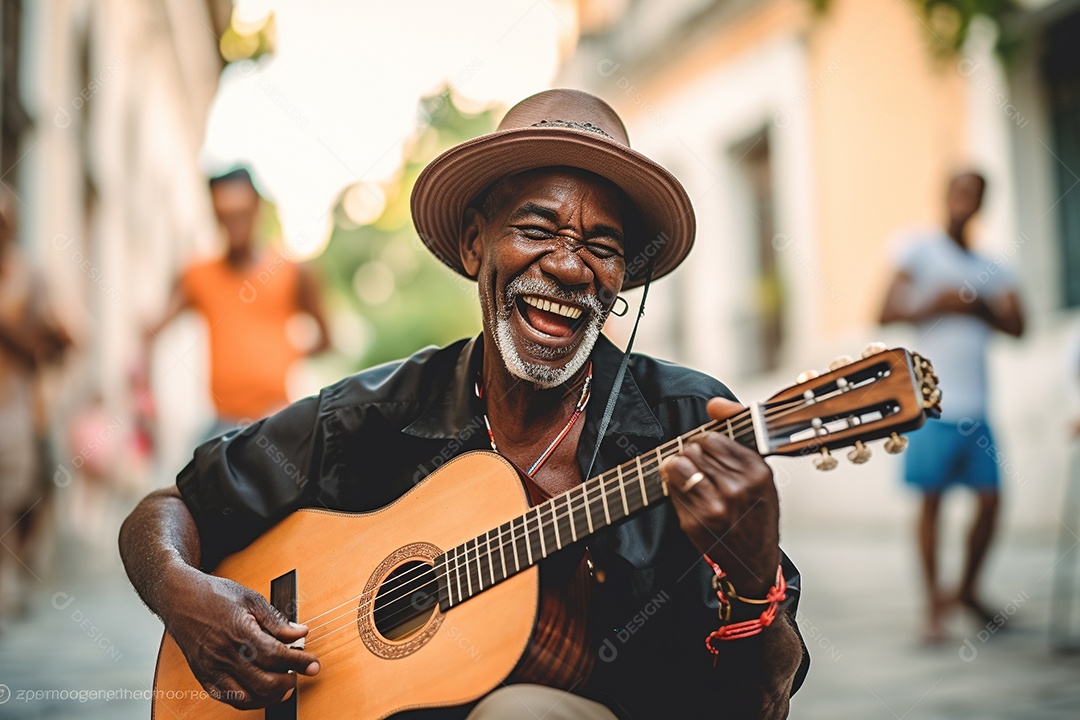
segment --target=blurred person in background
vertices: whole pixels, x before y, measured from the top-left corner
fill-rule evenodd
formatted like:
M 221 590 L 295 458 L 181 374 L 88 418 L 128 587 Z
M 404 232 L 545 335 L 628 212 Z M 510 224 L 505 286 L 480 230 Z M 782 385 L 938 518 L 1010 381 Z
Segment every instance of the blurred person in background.
M 187 266 L 174 287 L 163 316 L 144 331 L 145 358 L 148 362 L 153 342 L 164 327 L 183 311 L 193 309 L 202 315 L 208 328 L 210 363 L 210 393 L 217 417 L 207 437 L 215 436 L 250 421 L 269 415 L 287 405 L 286 378 L 293 363 L 305 354 L 316 354 L 329 348 L 328 332 L 315 276 L 308 267 L 291 262 L 279 252 L 258 247 L 255 232 L 261 201 L 248 170 L 241 168 L 210 179 L 209 184 L 214 211 L 227 243 L 223 256 Z M 312 345 L 302 350 L 288 334 L 288 323 L 301 312 L 313 320 L 317 335 Z
M 59 360 L 72 341 L 50 309 L 43 280 L 22 256 L 16 244 L 16 197 L 5 187 L 0 187 L 0 531 L 5 547 L 0 549 L 0 622 L 22 611 L 24 572 L 29 573 L 33 560 L 30 556 L 39 530 L 45 522 L 47 503 L 42 502 L 49 494 L 50 483 L 46 444 L 47 412 L 39 390 L 38 375 L 47 364 Z
M 114 497 L 139 488 L 145 475 L 135 475 L 140 469 L 134 449 L 135 428 L 132 423 L 123 421 L 118 415 L 111 414 L 103 394 L 98 390 L 73 410 L 67 420 L 67 457 L 71 458 L 72 483 L 70 488 L 65 524 L 85 541 L 99 543 L 107 538 L 106 528 L 116 526 L 107 522 L 114 505 L 111 501 Z
M 995 529 L 1000 503 L 1000 479 L 992 451 L 995 446 L 988 419 L 987 348 L 994 331 L 1018 337 L 1023 333 L 1024 319 L 1013 274 L 1001 259 L 985 256 L 972 251 L 969 222 L 981 206 L 986 188 L 986 178 L 975 172 L 963 172 L 951 177 L 946 194 L 947 226 L 907 236 L 880 317 L 881 323 L 913 322 L 918 336 L 914 348 L 932 361 L 943 391 L 942 419 L 930 421 L 912 437 L 905 458 L 905 480 L 923 495 L 918 521 L 918 545 L 926 593 L 925 641 L 935 643 L 945 640 L 943 621 L 949 609 L 957 604 L 974 613 L 982 624 L 991 621 L 994 614 L 978 595 L 978 581 Z M 942 494 L 952 486 L 966 486 L 976 493 L 977 507 L 968 537 L 965 561 L 957 590 L 948 593 L 939 577 L 938 552 L 939 519 Z

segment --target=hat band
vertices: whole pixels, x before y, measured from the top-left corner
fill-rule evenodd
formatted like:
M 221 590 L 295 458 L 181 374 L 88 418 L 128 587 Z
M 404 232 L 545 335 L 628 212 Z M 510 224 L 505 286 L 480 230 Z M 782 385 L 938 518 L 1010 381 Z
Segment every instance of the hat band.
M 600 128 L 589 123 L 580 123 L 569 121 L 560 120 L 542 120 L 529 126 L 532 127 L 554 127 L 567 128 L 597 133 L 612 140 L 616 140 L 612 136 Z

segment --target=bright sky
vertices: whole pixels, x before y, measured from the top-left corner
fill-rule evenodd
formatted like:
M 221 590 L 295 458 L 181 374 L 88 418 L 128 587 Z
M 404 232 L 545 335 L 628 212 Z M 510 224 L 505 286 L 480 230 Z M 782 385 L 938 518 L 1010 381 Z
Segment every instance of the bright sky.
M 277 203 L 288 249 L 304 257 L 319 253 L 329 238 L 331 205 L 344 188 L 359 182 L 377 183 L 393 178 L 401 165 L 403 147 L 421 126 L 417 100 L 449 84 L 462 109 L 481 109 L 491 104 L 509 105 L 550 85 L 558 68 L 560 49 L 577 38 L 576 4 L 569 0 L 472 0 L 460 3 L 443 0 L 399 0 L 395 2 L 360 2 L 341 0 L 235 0 L 235 13 L 241 19 L 258 19 L 273 9 L 278 26 L 274 57 L 234 63 L 225 69 L 209 118 L 202 163 L 211 173 L 244 161 L 253 165 L 264 191 Z

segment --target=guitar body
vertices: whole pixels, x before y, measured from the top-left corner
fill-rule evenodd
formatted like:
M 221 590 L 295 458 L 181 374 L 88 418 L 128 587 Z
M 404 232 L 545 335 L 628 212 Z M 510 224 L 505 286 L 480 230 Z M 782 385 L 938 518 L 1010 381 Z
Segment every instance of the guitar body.
M 528 568 L 444 613 L 432 598 L 419 602 L 429 608 L 408 627 L 383 634 L 370 610 L 381 606 L 375 599 L 381 584 L 391 573 L 415 572 L 439 554 L 529 509 L 527 494 L 514 468 L 494 453 L 476 452 L 456 457 L 389 506 L 366 514 L 303 509 L 290 515 L 243 550 L 223 560 L 214 572 L 270 597 L 271 582 L 295 570 L 297 619 L 310 627 L 306 648 L 320 658 L 321 671 L 315 678 L 299 677 L 296 698 L 297 716 L 303 720 L 343 716 L 377 719 L 408 709 L 464 704 L 483 696 L 510 675 L 528 645 L 536 620 L 539 600 L 539 568 Z M 261 718 L 265 711 L 241 711 L 205 696 L 178 646 L 166 632 L 162 642 L 155 676 L 153 716 L 157 720 Z

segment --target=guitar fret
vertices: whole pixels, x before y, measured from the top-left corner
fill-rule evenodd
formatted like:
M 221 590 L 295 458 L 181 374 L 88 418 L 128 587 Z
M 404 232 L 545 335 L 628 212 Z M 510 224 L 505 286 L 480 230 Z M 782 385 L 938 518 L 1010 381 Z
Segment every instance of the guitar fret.
M 577 536 L 574 518 L 574 512 L 572 502 L 573 493 L 571 492 L 566 494 L 566 502 L 571 532 L 572 542 L 577 543 Z
M 467 581 L 469 585 L 469 596 L 471 597 L 480 591 L 480 576 L 473 577 L 475 570 L 473 560 L 473 556 L 477 548 L 477 539 L 473 538 L 470 542 L 474 546 L 470 549 L 467 543 L 464 561 Z
M 460 569 L 457 558 L 458 554 L 458 548 L 454 548 L 454 573 L 456 581 L 458 593 L 458 603 L 462 602 L 464 599 L 461 582 Z
M 726 419 L 727 430 L 727 434 L 731 440 L 735 440 L 735 436 L 733 431 L 732 422 L 730 417 Z
M 657 447 L 656 458 L 656 479 L 653 483 L 653 490 L 660 488 L 660 494 L 656 496 L 656 500 L 662 500 L 667 494 L 667 484 L 660 479 L 660 466 L 666 458 L 660 453 L 660 449 Z M 675 454 L 673 450 L 671 455 Z
M 485 589 L 484 587 L 481 549 L 480 548 L 480 541 L 479 537 L 474 539 L 476 554 L 475 562 L 476 560 L 477 580 L 477 593 Z
M 505 548 L 502 538 L 504 526 L 500 526 L 498 538 L 502 572 L 502 579 L 506 579 L 508 576 L 506 563 Z
M 644 478 L 644 472 L 641 465 L 641 457 L 640 455 L 635 458 L 637 466 L 638 473 L 639 487 L 642 499 L 643 505 L 646 506 L 649 504 Z
M 624 514 L 623 517 L 627 517 L 630 513 L 628 506 L 625 490 L 625 484 L 623 479 L 622 466 L 620 465 L 616 467 L 618 482 Z
M 601 496 L 604 512 L 606 525 L 610 525 L 611 521 L 607 497 L 606 482 L 601 474 L 600 490 L 601 488 Z
M 520 571 L 520 566 L 517 542 L 514 533 L 514 522 L 513 519 L 510 523 L 511 544 L 513 548 L 515 571 L 516 572 Z
M 593 521 L 591 515 L 591 511 L 588 498 L 588 482 L 584 482 L 582 489 L 582 493 L 588 532 L 591 535 L 594 531 Z
M 443 573 L 441 577 L 442 582 L 442 586 L 446 591 L 447 609 L 454 604 L 453 599 L 452 586 L 449 577 L 449 550 L 439 558 L 438 562 L 442 564 Z
M 544 535 L 544 528 L 541 513 L 541 505 L 536 506 L 536 513 L 538 525 L 538 533 L 540 541 L 540 552 L 541 558 L 546 558 L 548 553 L 547 553 Z
M 495 580 L 494 567 L 491 548 L 491 530 L 485 536 L 487 539 L 486 553 L 489 567 L 489 575 L 492 585 L 494 585 L 496 581 Z
M 528 520 L 527 516 L 523 516 L 523 524 L 524 538 L 528 556 L 528 565 L 532 566 L 534 563 L 532 551 L 532 543 L 529 529 L 528 528 Z
M 472 597 L 473 594 L 471 578 L 471 574 L 468 557 L 469 555 L 469 540 L 464 544 L 465 566 L 465 570 L 468 592 L 468 596 Z
M 559 525 L 557 515 L 557 507 L 556 502 L 557 498 L 556 498 L 544 504 L 549 504 L 552 511 L 552 524 L 554 528 L 555 540 L 557 549 L 562 549 L 562 547 L 559 530 Z

